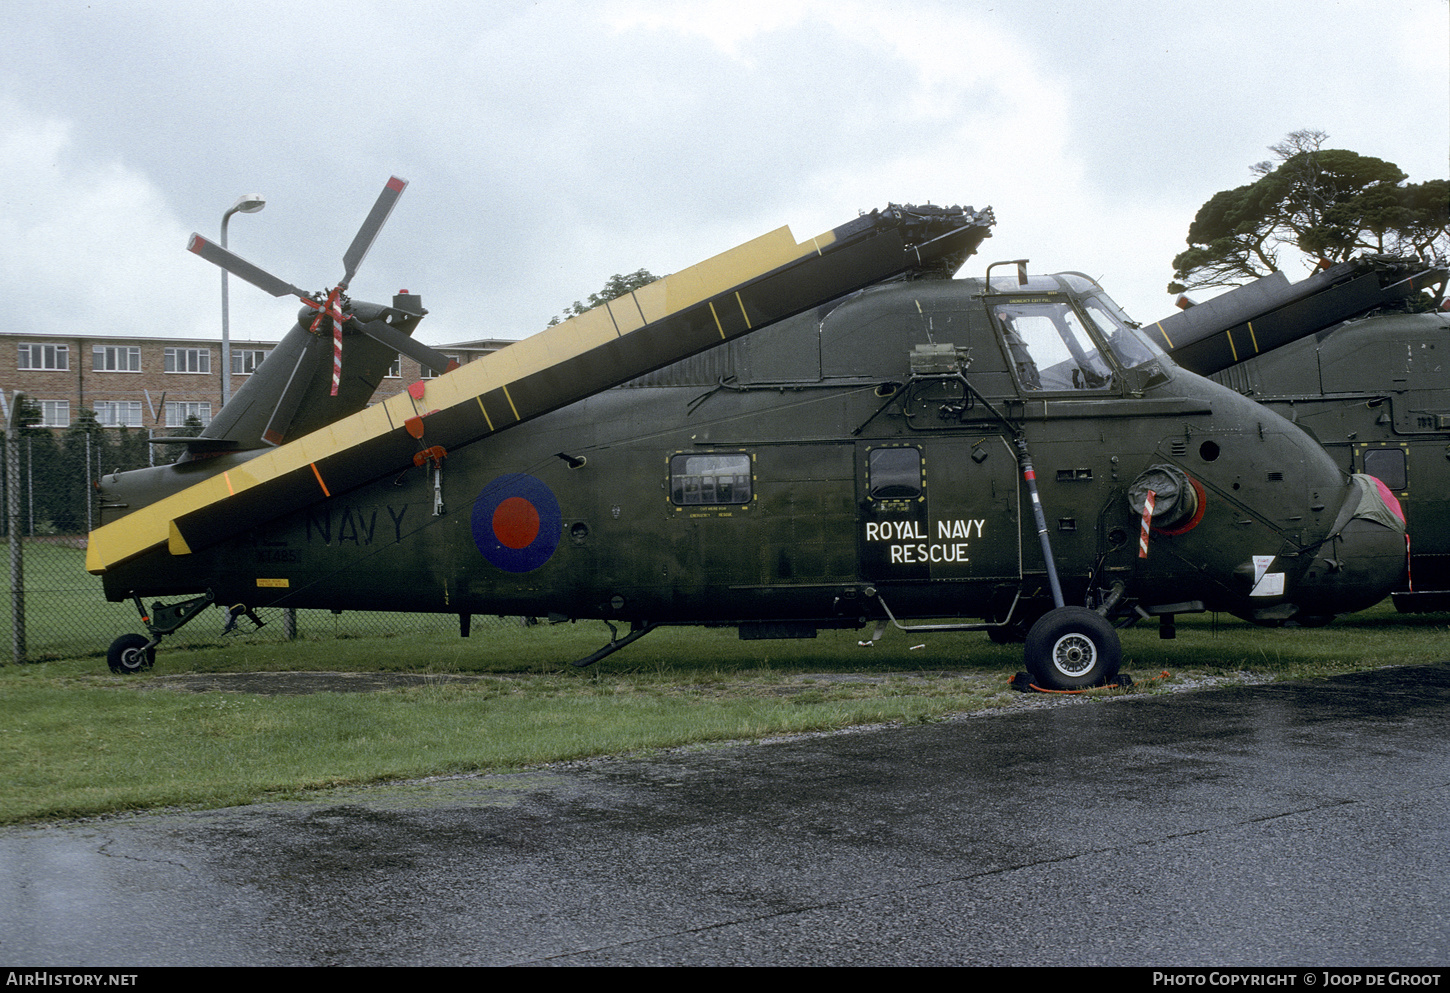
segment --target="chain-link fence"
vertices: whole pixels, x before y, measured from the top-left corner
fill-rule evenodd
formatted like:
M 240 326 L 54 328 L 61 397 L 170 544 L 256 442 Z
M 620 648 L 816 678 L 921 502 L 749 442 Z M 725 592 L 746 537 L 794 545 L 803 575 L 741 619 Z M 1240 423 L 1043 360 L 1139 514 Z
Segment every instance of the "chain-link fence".
M 103 655 L 118 635 L 145 630 L 133 602 L 107 602 L 99 579 L 85 569 L 86 534 L 100 522 L 96 483 L 102 474 L 144 467 L 152 462 L 145 432 L 98 427 L 93 418 L 83 420 L 62 434 L 36 427 L 19 429 L 14 445 L 0 432 L 0 496 L 4 497 L 0 528 L 6 539 L 0 542 L 0 588 L 4 594 L 0 617 L 0 661 L 37 661 L 56 658 Z M 458 634 L 459 616 L 356 611 L 286 610 L 275 608 L 256 612 L 265 625 L 259 630 L 242 617 L 239 632 L 250 640 L 378 637 L 433 632 Z M 225 617 L 221 611 L 208 611 L 165 639 L 167 649 L 219 643 Z M 506 624 L 502 618 L 478 617 L 473 624 Z M 19 567 L 20 582 L 16 584 L 12 562 Z

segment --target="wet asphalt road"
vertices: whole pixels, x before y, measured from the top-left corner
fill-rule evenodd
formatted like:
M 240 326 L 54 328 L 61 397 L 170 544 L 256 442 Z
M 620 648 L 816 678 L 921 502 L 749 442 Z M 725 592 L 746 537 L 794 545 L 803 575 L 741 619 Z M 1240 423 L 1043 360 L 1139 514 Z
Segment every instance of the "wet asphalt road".
M 0 963 L 7 965 L 924 965 L 937 964 L 1442 966 L 1450 955 L 1450 664 L 1341 677 L 1321 684 L 1260 686 L 1086 703 L 938 723 L 572 765 L 527 773 L 348 791 L 318 801 L 0 830 Z

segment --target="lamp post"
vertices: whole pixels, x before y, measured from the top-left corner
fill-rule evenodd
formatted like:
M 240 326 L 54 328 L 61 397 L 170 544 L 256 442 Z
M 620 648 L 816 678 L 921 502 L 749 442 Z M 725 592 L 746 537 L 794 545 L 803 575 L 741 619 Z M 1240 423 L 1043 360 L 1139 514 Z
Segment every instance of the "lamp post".
M 229 333 L 228 284 L 228 272 L 222 268 L 221 277 L 222 320 L 222 401 L 223 407 L 231 399 L 231 357 Z M 259 194 L 241 196 L 223 215 L 220 232 L 220 246 L 227 248 L 227 225 L 232 215 L 237 212 L 252 213 L 260 211 L 265 205 L 265 198 Z

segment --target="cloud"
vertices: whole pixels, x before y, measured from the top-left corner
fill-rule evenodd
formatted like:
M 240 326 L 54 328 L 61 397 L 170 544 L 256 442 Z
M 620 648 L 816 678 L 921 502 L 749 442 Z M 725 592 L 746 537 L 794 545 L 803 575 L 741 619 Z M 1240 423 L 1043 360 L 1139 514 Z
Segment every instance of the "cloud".
M 8 177 L 0 208 L 0 289 L 18 317 L 11 327 L 41 334 L 149 334 L 211 336 L 219 334 L 219 277 L 204 265 L 186 266 L 185 244 L 191 229 L 175 217 L 164 196 L 148 176 L 117 158 L 82 158 L 71 122 L 31 113 L 11 100 L 0 100 L 0 173 Z M 243 302 L 237 311 L 245 322 L 256 309 Z
M 364 299 L 384 299 L 403 285 L 422 294 L 432 314 L 420 332 L 427 341 L 527 334 L 620 271 L 674 271 L 786 223 L 803 239 L 888 202 L 968 203 L 996 208 L 1000 225 L 968 270 L 1005 256 L 1097 274 L 1133 315 L 1146 319 L 1170 305 L 1163 288 L 1193 213 L 1214 192 L 1248 181 L 1247 165 L 1293 128 L 1322 127 L 1341 145 L 1397 162 L 1418 181 L 1444 174 L 1446 59 L 1442 0 L 1408 0 L 1391 8 L 1350 0 L 1305 16 L 1302 3 L 1236 1 L 1145 19 L 1138 4 L 1095 2 L 1090 9 L 1043 0 L 997 5 L 773 2 L 433 3 L 404 9 L 380 2 L 237 5 L 85 4 L 63 1 L 0 7 L 11 53 L 0 91 L 7 174 L 24 175 L 31 207 L 6 211 L 0 292 L 65 302 L 29 319 L 69 327 L 75 314 L 98 326 L 211 333 L 218 312 L 216 272 L 181 250 L 193 228 L 214 236 L 222 211 L 242 192 L 268 196 L 264 214 L 232 222 L 233 248 L 296 285 L 322 289 L 341 274 L 340 255 L 388 174 L 412 183 L 353 286 Z M 234 333 L 278 337 L 296 308 L 240 287 L 231 294 Z M 1405 128 L 1386 126 L 1387 108 L 1412 108 Z

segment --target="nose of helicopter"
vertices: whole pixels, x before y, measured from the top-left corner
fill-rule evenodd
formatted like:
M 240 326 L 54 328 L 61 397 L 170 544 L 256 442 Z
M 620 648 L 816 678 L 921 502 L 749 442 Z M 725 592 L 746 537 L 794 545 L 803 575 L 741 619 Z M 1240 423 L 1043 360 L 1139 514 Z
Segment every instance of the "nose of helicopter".
M 1365 609 L 1379 602 L 1401 583 L 1407 564 L 1405 516 L 1398 500 L 1383 482 L 1372 476 L 1358 473 L 1351 477 L 1349 492 L 1328 538 L 1312 551 L 1316 559 L 1306 572 L 1293 599 L 1300 611 L 1293 619 L 1300 623 L 1327 622 L 1333 615 Z

